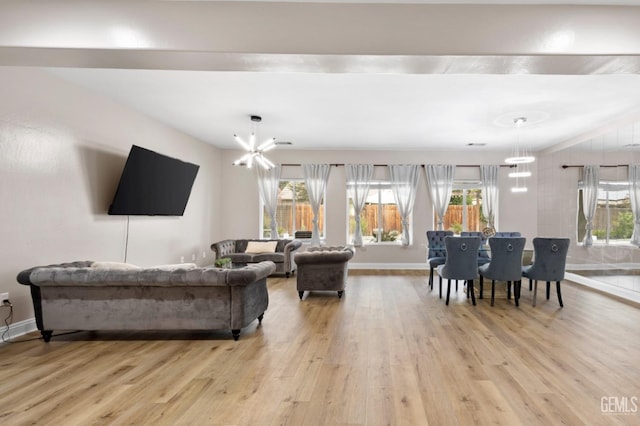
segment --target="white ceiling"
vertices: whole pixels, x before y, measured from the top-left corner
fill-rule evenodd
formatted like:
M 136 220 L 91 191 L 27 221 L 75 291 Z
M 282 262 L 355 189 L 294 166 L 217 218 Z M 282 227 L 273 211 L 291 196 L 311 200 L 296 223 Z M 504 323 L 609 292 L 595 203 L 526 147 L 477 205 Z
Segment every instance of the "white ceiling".
M 249 117 L 252 113 L 263 117 L 258 129 L 259 137 L 292 142 L 295 149 L 344 149 L 405 150 L 460 149 L 471 143 L 486 143 L 485 149 L 507 149 L 518 136 L 513 119 L 523 116 L 529 119 L 519 132 L 523 142 L 539 150 L 551 147 L 580 135 L 602 128 L 640 107 L 640 75 L 462 75 L 275 73 L 146 70 L 50 69 L 56 75 L 123 103 L 188 134 L 221 148 L 238 148 L 232 134 L 246 137 L 254 127 Z
M 640 7 L 558 6 L 562 4 L 613 4 L 605 1 L 443 1 L 415 0 L 396 7 L 387 1 L 357 1 L 355 5 L 310 3 L 174 1 L 170 2 L 84 2 L 81 9 L 60 0 L 37 4 L 6 0 L 0 6 L 0 65 L 39 66 L 61 78 L 91 89 L 204 141 L 225 149 L 237 149 L 233 134 L 248 135 L 252 128 L 249 115 L 262 115 L 259 135 L 293 143 L 290 149 L 452 150 L 477 142 L 486 146 L 465 149 L 505 150 L 517 139 L 513 119 L 523 116 L 529 118 L 519 136 L 536 150 L 554 151 L 634 124 L 640 117 Z M 557 4 L 550 6 L 502 6 L 510 4 Z M 638 1 L 619 1 L 614 4 L 637 5 Z M 445 3 L 450 5 L 413 5 L 408 3 Z M 614 141 L 621 146 L 632 141 L 623 139 Z M 453 3 L 475 4 L 468 8 Z M 494 3 L 485 8 L 479 3 Z

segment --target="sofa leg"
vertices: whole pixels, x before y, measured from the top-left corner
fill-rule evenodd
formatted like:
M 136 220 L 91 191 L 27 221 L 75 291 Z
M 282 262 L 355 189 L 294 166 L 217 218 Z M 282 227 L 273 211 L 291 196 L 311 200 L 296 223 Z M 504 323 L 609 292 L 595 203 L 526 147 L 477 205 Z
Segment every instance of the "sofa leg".
M 233 339 L 236 341 L 239 339 L 241 329 L 233 329 L 232 332 Z
M 263 313 L 261 314 L 257 317 L 257 318 L 259 322 L 260 325 L 262 321 L 264 316 L 264 313 Z
M 342 298 L 344 291 L 337 291 L 339 299 L 340 298 Z
M 42 330 L 41 333 L 44 342 L 49 342 L 51 339 L 53 331 L 51 330 Z
M 291 274 L 290 272 L 286 272 L 285 274 L 286 278 L 288 278 L 292 275 Z
M 304 293 L 304 291 L 300 291 L 298 292 L 300 300 L 302 300 Z

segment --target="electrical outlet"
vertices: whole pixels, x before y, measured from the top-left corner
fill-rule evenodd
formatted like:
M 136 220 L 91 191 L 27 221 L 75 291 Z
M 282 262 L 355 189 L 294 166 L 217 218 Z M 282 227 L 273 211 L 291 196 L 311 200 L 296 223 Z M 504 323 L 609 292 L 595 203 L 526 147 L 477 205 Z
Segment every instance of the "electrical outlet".
M 181 256 L 180 259 L 180 263 L 184 263 L 184 256 Z
M 191 259 L 193 261 L 197 260 L 196 259 L 196 255 L 197 254 L 193 253 Z
M 206 251 L 203 251 L 202 253 L 202 257 L 203 259 L 206 258 Z
M 4 303 L 1 303 L 5 300 L 9 300 L 9 293 L 7 292 L 2 292 L 4 293 L 0 293 L 0 306 Z

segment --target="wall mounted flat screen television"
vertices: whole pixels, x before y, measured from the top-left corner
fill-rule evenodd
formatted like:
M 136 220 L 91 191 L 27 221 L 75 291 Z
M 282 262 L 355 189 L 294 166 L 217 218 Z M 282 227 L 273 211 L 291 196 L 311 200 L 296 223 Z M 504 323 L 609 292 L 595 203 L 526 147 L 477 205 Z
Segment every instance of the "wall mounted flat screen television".
M 108 215 L 152 215 L 183 216 L 199 167 L 200 166 L 166 156 L 141 147 L 133 145 L 130 151 L 117 188 L 115 195 L 108 211 Z

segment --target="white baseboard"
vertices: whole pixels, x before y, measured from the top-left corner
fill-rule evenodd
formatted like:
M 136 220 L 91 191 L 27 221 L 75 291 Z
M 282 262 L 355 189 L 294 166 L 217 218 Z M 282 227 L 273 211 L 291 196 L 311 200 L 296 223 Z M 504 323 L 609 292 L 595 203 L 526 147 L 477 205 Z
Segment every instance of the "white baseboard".
M 31 318 L 29 319 L 10 324 L 8 332 L 5 334 L 6 326 L 0 327 L 0 335 L 3 335 L 6 340 L 10 341 L 16 338 L 37 330 L 35 318 Z

